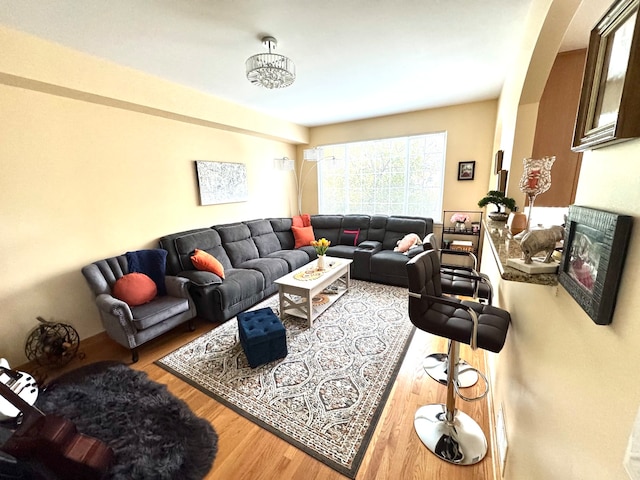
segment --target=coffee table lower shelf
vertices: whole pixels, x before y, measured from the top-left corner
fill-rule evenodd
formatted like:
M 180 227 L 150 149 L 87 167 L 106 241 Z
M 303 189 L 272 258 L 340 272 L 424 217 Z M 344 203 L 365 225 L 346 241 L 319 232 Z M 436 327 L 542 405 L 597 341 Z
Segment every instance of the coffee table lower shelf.
M 310 328 L 313 321 L 343 295 L 348 291 L 344 282 L 341 278 L 338 282 L 342 284 L 335 293 L 324 293 L 324 290 L 318 294 L 311 296 L 311 316 L 309 322 Z M 308 311 L 309 305 L 306 292 L 304 296 L 286 292 L 280 298 L 280 307 L 281 315 L 285 313 L 301 318 L 309 319 Z M 321 295 L 322 300 L 327 300 L 320 303 L 316 300 L 316 304 L 314 306 L 314 299 L 317 299 Z

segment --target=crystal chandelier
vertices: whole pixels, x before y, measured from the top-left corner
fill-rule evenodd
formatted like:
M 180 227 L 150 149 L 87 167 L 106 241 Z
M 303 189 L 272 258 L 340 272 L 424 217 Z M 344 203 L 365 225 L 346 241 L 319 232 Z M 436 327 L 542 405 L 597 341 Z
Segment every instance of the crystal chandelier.
M 253 84 L 270 89 L 289 87 L 295 80 L 295 66 L 292 60 L 282 55 L 271 53 L 277 47 L 277 40 L 273 37 L 267 36 L 262 38 L 262 43 L 269 51 L 269 53 L 258 54 L 254 55 L 247 59 L 246 64 L 247 79 Z

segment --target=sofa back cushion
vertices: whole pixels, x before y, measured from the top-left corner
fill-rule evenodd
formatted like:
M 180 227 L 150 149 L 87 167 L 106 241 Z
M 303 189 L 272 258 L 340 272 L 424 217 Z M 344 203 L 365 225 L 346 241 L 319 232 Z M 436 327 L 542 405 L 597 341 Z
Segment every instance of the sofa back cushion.
M 332 245 L 338 245 L 342 226 L 343 215 L 311 215 L 311 224 L 313 228 L 315 239 L 325 238 L 330 241 Z
M 383 242 L 386 230 L 386 223 L 387 225 L 388 216 L 384 215 L 372 215 L 370 219 L 368 235 L 368 240 Z
M 364 241 L 368 240 L 368 233 L 370 221 L 370 217 L 367 215 L 355 215 L 349 214 L 343 216 L 340 234 L 339 244 L 350 245 L 354 244 L 351 240 L 357 236 L 356 245 Z
M 290 250 L 294 249 L 295 241 L 291 228 L 292 226 L 292 218 L 272 218 L 268 220 L 271 224 L 272 228 L 280 243 L 281 249 L 286 250 Z
M 247 261 L 259 258 L 259 252 L 253 240 L 248 226 L 243 223 L 236 223 L 217 226 L 212 227 L 219 233 L 223 246 L 227 253 L 232 265 L 236 268 Z
M 179 255 L 176 249 L 176 240 L 181 237 L 200 232 L 211 232 L 211 228 L 200 228 L 187 231 L 179 232 L 164 236 L 159 239 L 159 247 L 167 251 L 168 252 L 166 260 L 166 271 L 168 275 L 175 275 L 184 270 L 184 268 L 181 263 Z
M 402 239 L 407 233 L 414 233 L 418 235 L 420 239 L 424 239 L 427 233 L 431 233 L 427 229 L 427 223 L 426 219 L 417 217 L 410 217 L 392 216 L 387 219 L 385 235 L 383 241 L 383 249 L 392 250 L 396 247 L 398 241 Z
M 272 253 L 282 249 L 280 241 L 274 232 L 271 221 L 262 219 L 244 222 L 249 229 L 254 242 L 258 250 L 260 257 L 265 257 Z
M 189 233 L 182 236 L 175 238 L 174 242 L 180 265 L 180 271 L 197 270 L 191 261 L 191 257 L 197 249 L 204 251 L 216 258 L 226 270 L 232 268 L 231 262 L 222 244 L 219 234 L 214 229 L 208 229 L 204 231 Z
M 116 257 L 112 257 L 97 261 L 82 268 L 82 272 L 95 296 L 102 294 L 111 294 L 111 289 L 114 283 L 120 278 L 129 273 L 127 260 L 125 255 L 121 255 Z

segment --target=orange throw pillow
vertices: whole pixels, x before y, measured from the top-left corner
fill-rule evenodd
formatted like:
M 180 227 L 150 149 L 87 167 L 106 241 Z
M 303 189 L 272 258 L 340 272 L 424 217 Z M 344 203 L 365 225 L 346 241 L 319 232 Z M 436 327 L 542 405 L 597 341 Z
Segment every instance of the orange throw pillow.
M 125 302 L 130 306 L 138 306 L 150 302 L 157 294 L 157 288 L 155 282 L 147 275 L 140 273 L 129 273 L 117 280 L 113 286 L 112 293 L 114 297 Z
M 224 280 L 225 277 L 224 268 L 220 261 L 218 261 L 215 257 L 208 253 L 199 249 L 195 249 L 194 254 L 190 258 L 193 264 L 196 269 L 204 271 L 208 271 L 217 275 Z
M 292 226 L 292 229 L 295 240 L 295 248 L 300 248 L 304 246 L 310 246 L 311 242 L 315 240 L 314 232 L 312 226 L 304 227 L 298 227 Z

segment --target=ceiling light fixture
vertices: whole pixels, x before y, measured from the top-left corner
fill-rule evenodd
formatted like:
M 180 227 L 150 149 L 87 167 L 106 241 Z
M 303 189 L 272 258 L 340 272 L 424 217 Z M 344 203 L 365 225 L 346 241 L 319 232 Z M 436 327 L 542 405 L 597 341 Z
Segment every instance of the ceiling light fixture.
M 277 47 L 277 40 L 273 37 L 267 36 L 262 38 L 262 43 L 269 51 L 269 53 L 257 54 L 252 56 L 246 60 L 246 71 L 247 79 L 253 84 L 270 89 L 289 87 L 296 79 L 295 66 L 292 60 L 282 55 L 271 53 Z

